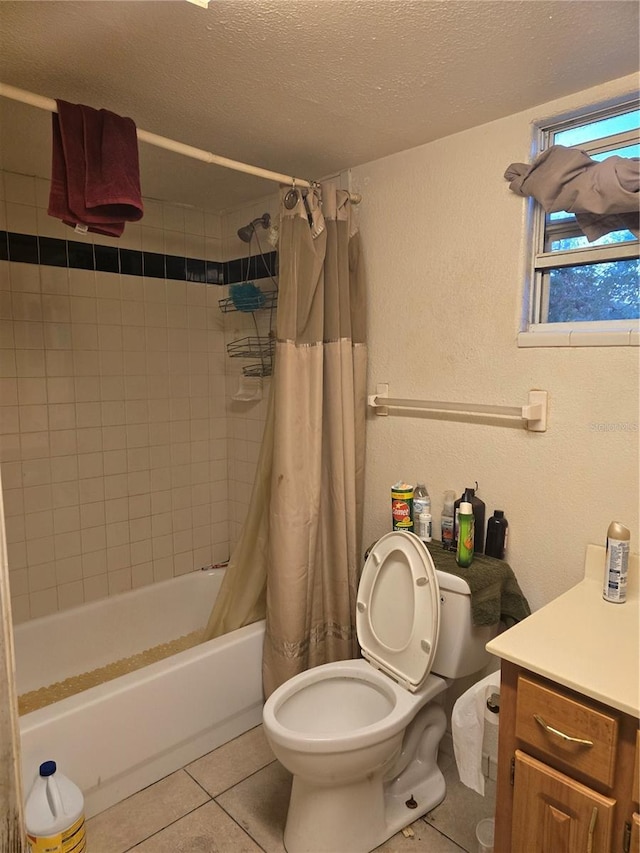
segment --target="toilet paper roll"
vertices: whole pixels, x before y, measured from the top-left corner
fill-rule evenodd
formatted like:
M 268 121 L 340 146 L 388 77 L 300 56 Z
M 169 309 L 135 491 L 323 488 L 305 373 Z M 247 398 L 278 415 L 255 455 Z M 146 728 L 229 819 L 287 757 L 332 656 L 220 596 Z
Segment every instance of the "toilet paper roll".
M 451 724 L 454 753 L 460 778 L 463 783 L 484 796 L 484 777 L 482 771 L 482 755 L 485 725 L 491 724 L 486 719 L 486 699 L 489 694 L 499 692 L 500 680 L 500 672 L 496 671 L 478 682 L 460 696 L 453 707 Z

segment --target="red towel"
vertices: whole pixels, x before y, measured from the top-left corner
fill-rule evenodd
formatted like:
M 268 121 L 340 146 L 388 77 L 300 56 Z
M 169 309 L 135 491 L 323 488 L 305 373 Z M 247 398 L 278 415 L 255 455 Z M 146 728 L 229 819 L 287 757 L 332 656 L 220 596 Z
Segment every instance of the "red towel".
M 57 100 L 58 114 L 52 113 L 52 173 L 48 213 L 71 226 L 83 226 L 92 232 L 115 236 L 122 235 L 125 221 L 137 221 L 144 215 L 140 185 L 136 129 L 133 121 L 110 112 Z

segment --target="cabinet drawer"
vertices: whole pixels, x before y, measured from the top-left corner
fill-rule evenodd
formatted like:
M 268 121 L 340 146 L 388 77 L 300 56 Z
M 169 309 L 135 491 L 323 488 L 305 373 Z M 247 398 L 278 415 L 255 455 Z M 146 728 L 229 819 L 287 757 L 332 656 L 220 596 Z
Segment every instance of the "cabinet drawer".
M 618 731 L 618 720 L 615 715 L 604 713 L 583 702 L 546 687 L 521 675 L 518 680 L 516 726 L 516 737 L 543 755 L 552 764 L 560 764 L 563 769 L 578 771 L 590 779 L 610 787 L 614 784 L 615 761 Z

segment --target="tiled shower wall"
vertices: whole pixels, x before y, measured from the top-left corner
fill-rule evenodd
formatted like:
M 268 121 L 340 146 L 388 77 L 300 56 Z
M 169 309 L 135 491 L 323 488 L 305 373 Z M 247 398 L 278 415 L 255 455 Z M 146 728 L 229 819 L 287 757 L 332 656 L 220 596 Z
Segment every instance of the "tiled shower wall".
M 239 388 L 242 368 L 246 363 L 241 359 L 226 359 L 226 375 L 228 410 L 229 509 L 229 537 L 231 551 L 238 540 L 249 505 L 262 438 L 271 379 L 262 380 L 262 399 L 254 402 L 238 402 L 232 398 Z M 278 194 L 274 193 L 251 204 L 227 210 L 222 217 L 223 240 L 226 258 L 240 258 L 247 255 L 248 246 L 237 238 L 237 229 L 269 211 L 273 224 L 278 222 Z M 241 312 L 224 314 L 225 345 L 243 336 L 256 334 L 252 316 Z M 261 246 L 253 239 L 251 246 L 251 256 L 259 255 L 259 248 L 266 254 L 274 248 L 269 239 L 270 233 L 258 227 L 257 234 Z M 265 291 L 275 288 L 258 256 L 254 272 L 259 280 L 255 282 Z M 256 312 L 255 317 L 259 334 L 268 334 L 269 328 L 275 326 L 275 317 L 270 316 L 269 312 Z M 246 270 L 241 263 L 240 278 L 246 277 Z
M 228 559 L 231 521 L 235 540 L 246 509 L 262 433 L 265 403 L 234 403 L 227 399 L 227 383 L 233 393 L 239 369 L 230 369 L 225 350 L 225 325 L 230 319 L 219 311 L 218 302 L 226 289 L 205 283 L 0 260 L 0 428 L 2 472 L 13 613 L 16 623 Z M 237 256 L 238 245 L 225 246 L 221 215 L 145 199 L 144 224 L 128 224 L 120 241 L 93 235 L 83 238 L 46 214 L 49 181 L 0 172 L 0 230 L 212 261 Z M 227 337 L 248 320 L 234 317 Z M 229 513 L 229 491 L 237 498 L 234 510 Z

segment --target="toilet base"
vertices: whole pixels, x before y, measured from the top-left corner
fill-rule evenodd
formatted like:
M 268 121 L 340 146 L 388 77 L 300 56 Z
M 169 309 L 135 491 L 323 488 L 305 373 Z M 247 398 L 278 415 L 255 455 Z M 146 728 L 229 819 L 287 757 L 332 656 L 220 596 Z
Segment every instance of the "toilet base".
M 384 836 L 385 824 L 385 807 L 381 774 L 376 775 L 356 783 L 331 788 L 312 784 L 299 777 L 294 776 L 284 836 L 284 846 L 288 853 L 337 853 L 342 850 L 351 853 L 367 853 L 380 843 Z
M 407 806 L 405 798 L 398 793 L 385 792 L 380 776 L 343 788 L 319 788 L 298 777 L 294 778 L 284 836 L 284 846 L 288 853 L 336 853 L 341 850 L 350 853 L 369 853 L 386 840 L 437 806 L 444 798 L 446 791 L 444 777 L 436 765 L 429 774 L 413 786 L 408 799 L 418 805 L 414 808 Z
M 407 730 L 403 749 L 392 767 L 384 774 L 384 768 L 359 781 L 332 787 L 312 783 L 294 774 L 291 796 L 284 835 L 284 843 L 287 853 L 337 853 L 342 850 L 351 853 L 369 853 L 393 835 L 434 808 L 444 799 L 446 788 L 444 777 L 436 762 L 438 747 L 446 726 L 446 718 L 442 708 L 435 704 L 422 709 Z
M 433 809 L 443 801 L 446 793 L 446 786 L 443 774 L 436 765 L 429 774 L 413 785 L 408 798 L 401 795 L 388 793 L 385 797 L 386 835 L 376 843 L 381 843 Z M 416 802 L 416 806 L 412 808 L 408 807 L 407 802 Z
M 387 774 L 385 778 L 384 791 L 386 824 L 388 831 L 387 838 L 436 807 L 445 798 L 446 788 L 444 777 L 437 764 L 438 749 L 446 728 L 446 715 L 440 704 L 432 703 L 421 710 L 407 730 L 403 750 L 396 763 Z

